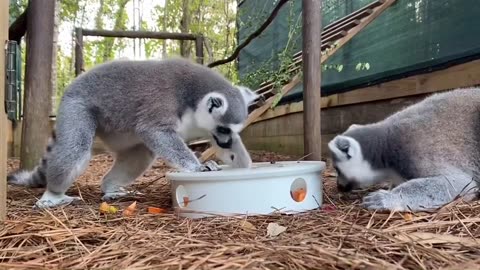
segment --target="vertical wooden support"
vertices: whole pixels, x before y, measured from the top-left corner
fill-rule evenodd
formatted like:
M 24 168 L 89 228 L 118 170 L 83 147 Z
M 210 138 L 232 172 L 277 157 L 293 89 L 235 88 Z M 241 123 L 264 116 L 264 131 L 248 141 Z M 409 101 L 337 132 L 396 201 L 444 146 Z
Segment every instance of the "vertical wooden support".
M 6 53 L 5 48 L 6 42 L 8 38 L 9 0 L 0 0 L 0 43 L 2 47 L 0 54 L 0 125 L 0 220 L 2 221 L 6 220 L 7 192 L 6 173 L 7 169 L 7 119 L 4 100 L 5 88 L 5 57 Z
M 77 76 L 81 74 L 83 70 L 83 32 L 82 28 L 76 28 L 75 31 L 75 76 Z
M 204 50 L 203 52 L 204 37 L 200 35 L 195 39 L 196 55 L 197 63 L 204 64 Z
M 321 21 L 321 7 L 322 5 L 321 0 L 302 0 L 303 24 L 302 32 L 303 34 L 303 47 L 302 51 L 303 63 L 303 79 L 304 127 L 304 152 L 307 160 L 321 160 L 321 94 L 321 34 L 322 30 Z
M 21 168 L 26 169 L 33 169 L 37 164 L 44 153 L 47 141 L 50 134 L 49 127 L 50 100 L 51 89 L 52 63 L 54 20 L 54 14 L 55 0 L 46 0 L 42 1 L 34 0 L 30 0 L 29 3 L 27 26 L 27 41 L 25 79 L 25 92 L 24 96 L 25 100 L 21 152 Z

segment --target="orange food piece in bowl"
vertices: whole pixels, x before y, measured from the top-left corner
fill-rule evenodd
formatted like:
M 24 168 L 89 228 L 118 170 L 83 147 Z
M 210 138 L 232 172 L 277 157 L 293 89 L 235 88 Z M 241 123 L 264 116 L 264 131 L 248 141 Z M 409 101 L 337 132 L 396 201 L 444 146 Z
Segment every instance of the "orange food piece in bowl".
M 306 196 L 306 191 L 302 188 L 300 188 L 292 192 L 292 196 L 295 201 L 300 202 L 304 200 Z
M 184 207 L 188 206 L 188 205 L 190 201 L 189 202 L 189 197 L 184 196 L 183 199 L 183 201 Z

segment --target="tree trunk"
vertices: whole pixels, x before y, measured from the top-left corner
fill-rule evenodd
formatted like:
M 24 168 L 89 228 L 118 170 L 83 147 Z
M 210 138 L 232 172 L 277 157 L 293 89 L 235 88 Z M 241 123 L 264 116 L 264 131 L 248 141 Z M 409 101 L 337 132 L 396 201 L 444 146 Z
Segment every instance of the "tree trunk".
M 49 129 L 49 122 L 51 83 L 51 72 L 53 45 L 53 34 L 55 10 L 55 0 L 44 1 L 30 0 L 28 13 L 27 28 L 26 72 L 25 73 L 25 101 L 22 136 L 21 153 L 21 169 L 33 169 L 37 164 L 43 155 L 48 138 L 50 134 Z
M 189 31 L 190 18 L 189 9 L 189 0 L 182 0 L 182 17 L 181 22 L 180 29 L 182 33 L 188 33 Z M 180 41 L 180 54 L 181 56 L 186 58 L 190 57 L 190 51 L 188 45 L 188 41 Z

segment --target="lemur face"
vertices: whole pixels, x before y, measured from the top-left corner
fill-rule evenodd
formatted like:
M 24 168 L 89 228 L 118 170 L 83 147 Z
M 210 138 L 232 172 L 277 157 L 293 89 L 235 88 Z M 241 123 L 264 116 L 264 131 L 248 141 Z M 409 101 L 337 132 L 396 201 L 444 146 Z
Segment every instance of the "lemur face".
M 382 173 L 373 169 L 370 163 L 364 159 L 360 145 L 356 140 L 350 137 L 339 135 L 329 142 L 328 146 L 332 156 L 333 165 L 337 173 L 337 187 L 340 192 L 349 192 L 355 189 L 368 187 L 374 184 L 382 177 Z
M 203 98 L 198 107 L 196 113 L 196 121 L 200 128 L 207 130 L 211 135 L 219 147 L 226 149 L 231 148 L 233 139 L 238 138 L 244 123 L 248 116 L 248 108 L 259 96 L 247 88 L 243 87 L 237 87 L 238 91 L 235 95 L 227 97 L 220 93 L 211 92 Z

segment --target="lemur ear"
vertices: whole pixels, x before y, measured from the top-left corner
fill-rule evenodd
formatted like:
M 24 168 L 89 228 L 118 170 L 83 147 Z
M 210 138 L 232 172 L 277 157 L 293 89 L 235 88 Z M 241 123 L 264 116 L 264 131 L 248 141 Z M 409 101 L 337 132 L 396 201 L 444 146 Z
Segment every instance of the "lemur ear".
M 251 105 L 257 101 L 261 96 L 257 94 L 253 91 L 247 87 L 243 86 L 237 86 L 237 87 L 240 91 L 244 100 L 247 105 L 247 106 Z
M 339 137 L 338 139 L 337 137 L 336 144 L 337 148 L 346 155 L 347 159 L 349 159 L 351 158 L 351 154 L 350 147 L 351 149 L 350 141 L 347 139 Z
M 207 101 L 207 105 L 209 113 L 212 113 L 213 111 L 214 110 L 220 108 L 224 105 L 222 99 L 218 97 L 209 97 Z

